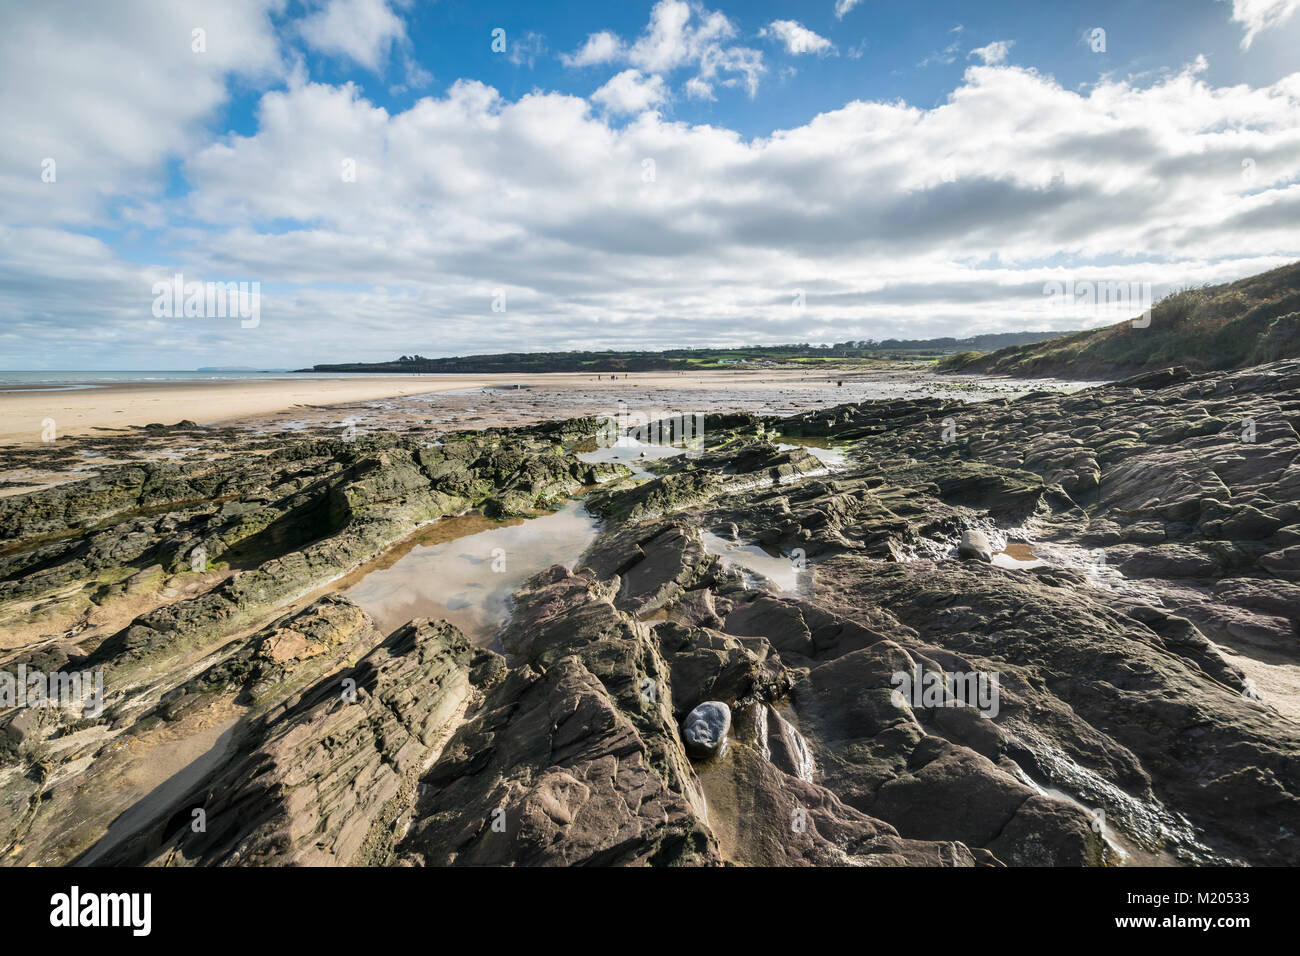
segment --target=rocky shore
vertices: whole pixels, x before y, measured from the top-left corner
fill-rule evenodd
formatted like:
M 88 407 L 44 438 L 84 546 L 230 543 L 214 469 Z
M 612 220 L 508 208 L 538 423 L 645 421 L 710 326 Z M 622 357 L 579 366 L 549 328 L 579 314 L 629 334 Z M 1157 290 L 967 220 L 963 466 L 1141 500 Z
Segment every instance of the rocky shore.
M 1070 394 L 1039 392 L 973 404 L 942 398 L 862 401 L 781 417 L 750 413 L 708 416 L 703 450 L 630 468 L 580 457 L 601 424 L 594 417 L 486 431 L 371 434 L 351 440 L 263 436 L 212 457 L 106 467 L 95 477 L 0 499 L 0 671 L 102 673 L 105 698 L 62 707 L 0 709 L 0 860 L 7 864 L 289 865 L 859 865 L 968 866 L 1172 864 L 1295 865 L 1300 862 L 1300 360 L 1197 376 L 1177 367 Z M 543 515 L 578 493 L 602 525 L 576 566 L 554 566 L 525 582 L 491 646 L 478 646 L 446 621 L 416 619 L 387 634 L 335 585 L 427 524 L 472 511 L 491 517 Z M 746 548 L 791 565 L 793 587 L 744 558 Z M 844 452 L 835 464 L 813 453 L 829 444 Z

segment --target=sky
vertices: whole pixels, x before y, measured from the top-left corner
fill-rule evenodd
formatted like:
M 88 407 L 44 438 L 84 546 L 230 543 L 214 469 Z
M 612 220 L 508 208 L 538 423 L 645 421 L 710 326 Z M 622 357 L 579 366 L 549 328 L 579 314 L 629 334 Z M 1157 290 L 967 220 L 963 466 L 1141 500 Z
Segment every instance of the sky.
M 816 0 L 424 2 L 409 0 L 0 0 L 0 369 L 186 369 L 220 364 L 269 368 L 485 352 L 679 347 L 974 335 L 981 332 L 1095 327 L 1118 317 L 1063 301 L 1046 290 L 1113 282 L 1154 294 L 1258 273 L 1300 256 L 1300 0 L 1021 0 Z M 182 283 L 245 283 L 244 316 L 169 301 L 175 275 Z

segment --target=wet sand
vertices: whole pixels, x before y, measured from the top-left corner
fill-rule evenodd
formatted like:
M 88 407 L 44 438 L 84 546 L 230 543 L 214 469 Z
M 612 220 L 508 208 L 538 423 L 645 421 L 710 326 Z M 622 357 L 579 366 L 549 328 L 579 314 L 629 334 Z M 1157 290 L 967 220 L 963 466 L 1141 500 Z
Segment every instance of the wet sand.
M 370 377 L 131 383 L 74 389 L 38 388 L 0 392 L 0 445 L 40 444 L 46 420 L 52 418 L 57 438 L 124 433 L 152 423 L 171 424 L 185 419 L 201 424 L 240 424 L 335 421 L 382 418 L 390 425 L 427 418 L 432 408 L 416 397 L 455 393 L 456 401 L 446 403 L 461 427 L 484 427 L 561 417 L 567 412 L 592 413 L 616 408 L 619 400 L 635 406 L 655 402 L 716 407 L 725 395 L 735 410 L 802 406 L 801 397 L 816 403 L 947 393 L 976 400 L 1026 392 L 1044 383 L 959 376 L 937 376 L 920 367 L 837 371 L 789 369 L 749 369 L 618 374 L 562 373 L 510 375 L 377 375 Z

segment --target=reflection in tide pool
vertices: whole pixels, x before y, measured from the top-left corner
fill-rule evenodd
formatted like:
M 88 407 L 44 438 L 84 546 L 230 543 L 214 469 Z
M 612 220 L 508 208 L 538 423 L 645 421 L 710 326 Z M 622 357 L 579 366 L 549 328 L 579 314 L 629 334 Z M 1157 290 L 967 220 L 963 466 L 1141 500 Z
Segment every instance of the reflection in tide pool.
M 658 477 L 644 466 L 646 462 L 683 455 L 689 450 L 682 445 L 660 444 L 641 442 L 630 436 L 622 436 L 609 447 L 596 447 L 596 441 L 578 444 L 575 448 L 577 457 L 588 463 L 603 462 L 616 462 L 629 467 L 637 479 Z M 848 464 L 846 445 L 830 445 L 827 441 L 810 438 L 796 437 L 778 443 L 778 448 L 784 451 L 802 447 L 832 470 L 843 470 Z
M 621 436 L 611 445 L 604 447 L 594 447 L 597 443 L 593 441 L 577 445 L 579 449 L 590 447 L 586 450 L 577 450 L 577 457 L 587 463 L 614 462 L 625 465 L 631 469 L 636 478 L 651 478 L 656 476 L 643 466 L 643 462 L 681 455 L 689 450 L 681 445 L 643 443 L 630 436 Z
M 1028 543 L 1008 542 L 1003 551 L 992 554 L 992 563 L 996 566 L 1011 570 L 1024 570 L 1032 568 L 1046 566 L 1046 562 L 1039 558 Z
M 806 562 L 798 562 L 792 557 L 771 554 L 760 546 L 733 542 L 707 531 L 701 531 L 701 538 L 708 553 L 720 557 L 724 565 L 736 567 L 749 579 L 745 582 L 752 587 L 760 586 L 761 582 L 752 579 L 765 579 L 776 585 L 782 595 L 811 597 L 813 578 L 813 572 Z
M 790 450 L 796 448 L 802 448 L 811 454 L 832 470 L 840 470 L 846 467 L 848 463 L 846 446 L 819 442 L 812 438 L 794 437 L 777 445 L 782 450 Z
M 419 540 L 390 564 L 372 569 L 343 592 L 372 616 L 384 634 L 415 618 L 447 619 L 476 643 L 488 644 L 508 618 L 513 593 L 531 576 L 557 563 L 573 568 L 597 534 L 597 521 L 588 514 L 580 500 L 572 500 L 554 513 L 534 518 L 497 522 L 477 516 L 444 519 L 431 526 L 423 544 Z

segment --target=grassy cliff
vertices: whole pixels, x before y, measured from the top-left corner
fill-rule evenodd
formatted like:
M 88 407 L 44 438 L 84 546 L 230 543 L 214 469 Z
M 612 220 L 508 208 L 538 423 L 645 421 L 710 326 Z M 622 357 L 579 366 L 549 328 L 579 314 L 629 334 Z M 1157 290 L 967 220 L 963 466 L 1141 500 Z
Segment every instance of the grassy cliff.
M 1081 378 L 1116 378 L 1150 369 L 1182 365 L 1194 370 L 1228 370 L 1300 355 L 1300 263 L 1295 263 L 1231 283 L 1184 290 L 1167 296 L 1153 307 L 1149 327 L 1136 327 L 1129 321 L 1090 331 L 1071 333 L 1041 342 L 1009 347 L 988 353 L 961 352 L 940 361 L 935 367 L 942 371 Z

